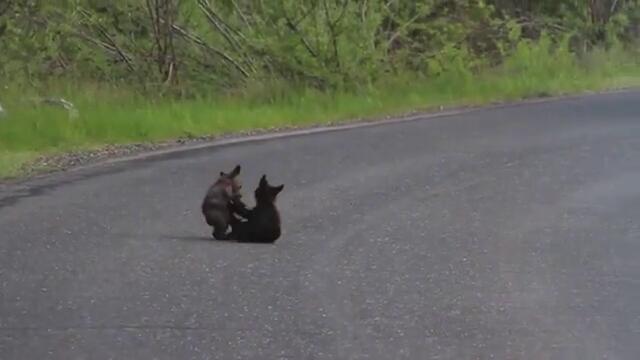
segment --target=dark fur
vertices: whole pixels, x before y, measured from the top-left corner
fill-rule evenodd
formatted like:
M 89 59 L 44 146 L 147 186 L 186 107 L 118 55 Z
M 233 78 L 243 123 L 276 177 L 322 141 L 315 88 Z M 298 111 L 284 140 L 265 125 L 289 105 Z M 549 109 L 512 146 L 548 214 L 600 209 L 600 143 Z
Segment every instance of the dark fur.
M 275 186 L 269 185 L 264 174 L 261 179 L 258 187 L 255 191 L 256 206 L 252 209 L 247 209 L 242 203 L 235 203 L 234 210 L 235 212 L 246 219 L 246 221 L 233 221 L 232 226 L 232 231 L 228 238 L 243 242 L 266 243 L 273 243 L 281 236 L 281 229 L 280 216 L 275 204 L 276 197 L 283 189 L 285 185 Z
M 229 175 L 221 171 L 219 177 L 213 185 L 209 188 L 203 201 L 201 207 L 202 212 L 208 225 L 213 227 L 213 237 L 219 240 L 223 240 L 227 238 L 227 230 L 230 224 L 234 219 L 233 208 L 237 207 L 242 208 L 243 206 L 240 193 L 241 186 L 237 178 L 241 169 L 238 164 Z

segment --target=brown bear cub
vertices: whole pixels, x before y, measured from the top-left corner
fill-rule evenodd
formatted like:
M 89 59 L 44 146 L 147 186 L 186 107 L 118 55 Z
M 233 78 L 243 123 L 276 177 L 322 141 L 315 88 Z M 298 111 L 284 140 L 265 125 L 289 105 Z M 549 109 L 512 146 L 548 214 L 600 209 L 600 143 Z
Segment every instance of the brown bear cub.
M 227 239 L 227 230 L 229 226 L 235 218 L 233 211 L 234 208 L 245 208 L 240 199 L 241 197 L 240 191 L 241 185 L 237 178 L 241 169 L 239 164 L 228 174 L 221 172 L 219 177 L 214 184 L 210 186 L 202 203 L 201 209 L 207 224 L 213 228 L 212 236 L 218 240 L 223 240 Z
M 281 226 L 279 213 L 275 205 L 276 196 L 283 190 L 284 185 L 272 186 L 267 182 L 266 175 L 263 175 L 260 180 L 259 185 L 255 191 L 256 206 L 252 209 L 248 209 L 240 202 L 234 202 L 234 212 L 247 220 L 239 222 L 236 218 L 232 219 L 232 230 L 228 238 L 242 242 L 265 243 L 273 243 L 281 236 Z

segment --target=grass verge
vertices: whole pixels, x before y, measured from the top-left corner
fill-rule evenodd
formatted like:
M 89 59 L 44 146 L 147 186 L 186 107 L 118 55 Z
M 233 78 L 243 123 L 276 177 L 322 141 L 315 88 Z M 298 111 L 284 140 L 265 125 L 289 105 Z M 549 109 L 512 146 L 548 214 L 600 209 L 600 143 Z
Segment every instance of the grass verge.
M 127 89 L 95 85 L 55 86 L 56 95 L 65 97 L 75 104 L 81 114 L 78 118 L 70 119 L 66 110 L 43 106 L 34 106 L 29 99 L 34 92 L 9 88 L 0 93 L 0 100 L 8 112 L 0 121 L 0 178 L 21 176 L 36 157 L 94 148 L 107 145 L 140 142 L 153 142 L 184 137 L 225 134 L 250 130 L 314 125 L 365 117 L 389 115 L 415 110 L 426 110 L 440 106 L 479 105 L 493 102 L 624 87 L 640 86 L 640 64 L 636 58 L 621 52 L 594 52 L 580 62 L 568 52 L 561 49 L 551 50 L 548 45 L 529 45 L 521 47 L 499 68 L 473 74 L 461 65 L 435 77 L 402 76 L 382 81 L 359 92 L 344 92 L 324 93 L 308 89 L 296 91 L 276 91 L 268 86 L 251 94 L 233 97 L 186 100 L 149 100 Z

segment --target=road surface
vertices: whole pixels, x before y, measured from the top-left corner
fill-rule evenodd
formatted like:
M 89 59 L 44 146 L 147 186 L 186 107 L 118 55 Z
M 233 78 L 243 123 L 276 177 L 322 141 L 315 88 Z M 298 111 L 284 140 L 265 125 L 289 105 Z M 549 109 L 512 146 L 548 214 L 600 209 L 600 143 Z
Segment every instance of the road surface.
M 639 359 L 640 347 L 640 92 L 627 92 L 473 111 L 451 116 L 176 153 L 151 159 L 115 164 L 56 176 L 38 185 L 4 189 L 0 204 L 0 359 L 581 359 Z M 261 174 L 266 173 L 272 182 L 287 184 L 279 199 L 285 234 L 275 245 L 240 244 L 212 241 L 199 211 L 201 196 L 220 170 L 228 170 L 240 162 L 245 195 L 248 202 Z

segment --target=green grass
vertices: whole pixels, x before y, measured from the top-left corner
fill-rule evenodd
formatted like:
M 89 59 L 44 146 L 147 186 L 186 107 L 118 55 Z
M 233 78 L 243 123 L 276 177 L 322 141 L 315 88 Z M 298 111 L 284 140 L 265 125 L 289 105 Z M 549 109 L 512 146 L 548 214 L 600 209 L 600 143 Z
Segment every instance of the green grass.
M 21 173 L 21 168 L 24 164 L 34 160 L 37 156 L 37 153 L 31 152 L 0 152 L 0 178 L 9 178 L 19 176 Z
M 64 97 L 73 102 L 81 113 L 79 118 L 70 120 L 65 110 L 44 106 L 34 106 L 28 99 L 32 96 L 29 90 L 6 89 L 0 93 L 0 100 L 9 114 L 0 120 L 0 177 L 19 176 L 21 167 L 39 155 L 99 147 L 103 145 L 166 140 L 181 137 L 239 132 L 245 130 L 307 125 L 349 120 L 354 118 L 388 115 L 414 110 L 424 110 L 440 106 L 487 104 L 496 101 L 508 101 L 543 95 L 553 95 L 640 85 L 640 65 L 634 57 L 620 52 L 597 52 L 580 62 L 567 52 L 550 49 L 548 45 L 530 45 L 520 47 L 502 67 L 475 74 L 463 69 L 451 69 L 441 76 L 429 78 L 408 75 L 382 81 L 366 90 L 355 93 L 343 92 L 329 94 L 311 90 L 286 91 L 281 89 L 265 97 L 268 90 L 255 90 L 253 95 L 192 100 L 149 100 L 128 89 L 94 85 L 58 86 L 53 94 Z

